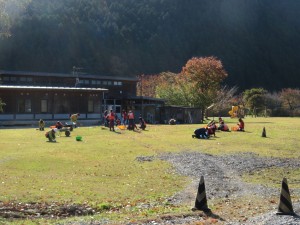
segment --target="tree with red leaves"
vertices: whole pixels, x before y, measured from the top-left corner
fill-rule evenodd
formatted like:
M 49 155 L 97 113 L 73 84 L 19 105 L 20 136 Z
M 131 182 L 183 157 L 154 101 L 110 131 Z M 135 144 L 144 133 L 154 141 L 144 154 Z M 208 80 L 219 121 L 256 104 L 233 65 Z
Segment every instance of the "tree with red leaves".
M 220 96 L 217 94 L 222 92 L 221 83 L 227 76 L 227 75 L 220 60 L 219 60 L 214 57 L 206 57 L 196 58 L 196 57 L 189 60 L 183 68 L 181 73 L 177 74 L 169 72 L 165 72 L 158 75 L 146 76 L 142 75 L 139 77 L 139 81 L 137 91 L 139 95 L 151 97 L 156 97 L 166 99 L 166 104 L 202 108 L 202 119 L 203 121 L 206 109 L 213 104 L 220 101 Z
M 212 105 L 218 96 L 218 92 L 221 88 L 221 82 L 228 76 L 220 60 L 214 57 L 194 57 L 187 62 L 180 75 L 182 82 L 189 82 L 189 91 L 192 96 L 192 103 L 191 101 L 193 107 L 200 107 L 202 110 L 202 120 L 204 119 L 204 115 L 207 108 Z

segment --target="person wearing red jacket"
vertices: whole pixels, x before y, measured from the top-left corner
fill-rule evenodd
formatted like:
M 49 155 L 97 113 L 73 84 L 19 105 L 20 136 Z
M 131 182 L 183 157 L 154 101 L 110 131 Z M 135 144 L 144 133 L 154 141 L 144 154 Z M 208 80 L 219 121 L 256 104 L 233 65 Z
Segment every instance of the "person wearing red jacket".
M 115 114 L 112 109 L 111 111 L 110 109 L 110 113 L 108 114 L 109 122 L 109 127 L 110 131 L 115 131 L 114 128 Z
M 240 118 L 239 117 L 239 121 L 238 125 L 237 123 L 238 127 L 237 131 L 244 131 L 244 126 L 245 128 L 244 121 Z

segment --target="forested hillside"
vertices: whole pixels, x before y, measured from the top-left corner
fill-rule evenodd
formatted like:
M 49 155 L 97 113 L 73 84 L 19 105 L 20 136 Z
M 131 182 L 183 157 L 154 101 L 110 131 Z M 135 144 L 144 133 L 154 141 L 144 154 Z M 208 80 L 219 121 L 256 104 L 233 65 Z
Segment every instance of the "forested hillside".
M 300 1 L 294 0 L 50 0 L 0 0 L 5 4 L 1 6 L 5 16 L 0 17 L 2 26 L 5 21 L 11 36 L 3 35 L 0 39 L 0 70 L 17 70 L 70 73 L 74 66 L 83 68 L 83 72 L 96 74 L 116 76 L 134 76 L 142 74 L 154 74 L 166 71 L 178 73 L 188 60 L 195 56 L 214 56 L 221 60 L 229 75 L 225 83 L 232 86 L 236 85 L 242 89 L 254 87 L 263 87 L 269 90 L 278 90 L 285 87 L 299 88 L 300 84 L 300 12 Z

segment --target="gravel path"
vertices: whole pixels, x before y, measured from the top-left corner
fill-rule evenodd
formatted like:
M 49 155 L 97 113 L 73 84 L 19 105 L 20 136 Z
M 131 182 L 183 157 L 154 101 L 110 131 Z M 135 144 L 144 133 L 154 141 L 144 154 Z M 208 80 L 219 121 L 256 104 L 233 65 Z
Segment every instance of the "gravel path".
M 277 167 L 300 168 L 300 161 L 292 159 L 268 158 L 262 158 L 253 153 L 247 153 L 236 155 L 216 156 L 195 152 L 185 152 L 178 154 L 169 154 L 160 156 L 160 159 L 171 162 L 177 173 L 191 177 L 193 181 L 196 190 L 201 176 L 205 177 L 206 192 L 210 199 L 226 197 L 236 197 L 244 195 L 246 193 L 258 194 L 260 196 L 278 195 L 278 189 L 273 189 L 262 186 L 253 185 L 244 183 L 241 179 L 241 175 L 244 173 L 248 173 L 265 168 Z M 173 199 L 176 201 L 181 201 L 185 199 Z
M 269 188 L 263 185 L 256 185 L 248 184 L 242 181 L 241 176 L 244 173 L 250 173 L 258 170 L 273 167 L 300 168 L 300 161 L 293 159 L 287 159 L 268 157 L 260 157 L 253 153 L 246 153 L 242 154 L 217 156 L 195 152 L 188 151 L 175 154 L 171 153 L 156 156 L 140 156 L 135 159 L 143 164 L 155 160 L 162 160 L 170 162 L 173 166 L 173 169 L 179 174 L 190 177 L 192 181 L 184 190 L 176 194 L 168 200 L 172 204 L 194 203 L 196 194 L 201 175 L 205 177 L 206 194 L 209 201 L 222 198 L 227 199 L 233 199 L 249 195 L 257 196 L 262 198 L 266 197 L 275 196 L 279 201 L 280 189 L 274 188 Z M 213 224 L 219 221 L 221 224 L 240 225 L 240 224 L 249 225 L 255 224 L 260 225 L 277 225 L 286 224 L 293 225 L 300 224 L 300 216 L 276 216 L 274 208 L 274 211 L 254 217 L 247 218 L 246 222 L 227 221 L 229 220 L 222 221 L 218 219 L 204 220 L 203 214 L 196 214 L 177 216 L 168 216 L 162 217 L 154 221 L 146 221 L 138 223 L 126 223 L 129 225 L 142 224 L 146 225 L 181 224 L 208 224 Z M 300 203 L 293 204 L 295 213 L 300 215 Z M 109 224 L 109 221 L 97 221 L 90 223 L 90 225 Z M 291 194 L 296 194 L 300 195 L 300 190 L 290 190 Z M 86 222 L 71 223 L 74 225 L 86 225 Z M 234 210 L 240 210 L 239 208 Z M 248 213 L 246 209 L 245 213 Z
M 269 188 L 265 186 L 248 184 L 241 180 L 241 175 L 244 173 L 250 173 L 258 170 L 273 167 L 300 168 L 300 164 L 299 160 L 268 157 L 260 157 L 253 153 L 248 153 L 232 155 L 216 156 L 195 152 L 185 152 L 177 154 L 168 154 L 160 156 L 160 159 L 171 162 L 177 173 L 187 176 L 192 177 L 192 184 L 180 193 L 178 193 L 171 199 L 171 203 L 178 204 L 195 200 L 195 191 L 197 188 L 201 176 L 204 176 L 205 180 L 207 199 L 222 198 L 234 198 L 246 195 L 256 195 L 260 197 L 264 197 L 277 196 L 279 201 L 280 190 L 276 188 Z M 238 222 L 224 222 L 224 224 L 300 224 L 300 220 L 298 216 L 276 216 L 274 211 L 248 220 L 242 223 Z M 297 214 L 300 213 L 299 208 L 300 204 L 294 204 L 294 209 Z M 291 194 L 300 194 L 300 190 L 294 190 L 293 193 L 290 189 Z M 181 224 L 178 220 L 176 224 Z M 189 190 L 194 190 L 193 193 Z

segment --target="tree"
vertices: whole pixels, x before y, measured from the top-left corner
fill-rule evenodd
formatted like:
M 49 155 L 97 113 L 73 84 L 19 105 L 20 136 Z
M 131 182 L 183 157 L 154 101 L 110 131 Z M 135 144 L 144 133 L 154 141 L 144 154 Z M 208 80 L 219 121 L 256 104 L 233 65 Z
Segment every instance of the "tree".
M 243 98 L 245 102 L 246 107 L 248 107 L 252 113 L 252 115 L 257 116 L 260 111 L 266 110 L 265 96 L 268 92 L 265 89 L 261 88 L 251 88 L 253 89 L 248 89 L 243 92 Z
M 187 106 L 185 99 L 185 97 L 181 90 L 178 82 L 179 76 L 180 75 L 169 72 L 165 72 L 160 74 L 156 88 L 156 97 L 164 99 L 166 102 L 166 104 L 170 105 Z
M 240 103 L 237 95 L 236 97 L 235 95 L 238 89 L 237 87 L 231 87 L 225 86 L 218 90 L 217 93 L 215 100 L 214 98 L 214 103 L 209 107 L 209 111 L 215 114 L 218 113 L 223 110 L 228 109 L 235 105 L 236 106 L 242 107 L 241 101 Z
M 139 81 L 137 84 L 137 95 L 142 96 L 161 98 L 165 100 L 167 105 L 184 105 L 185 99 L 181 89 L 179 85 L 178 79 L 179 75 L 174 73 L 168 72 L 163 72 L 157 75 L 146 75 L 148 76 L 142 75 L 138 76 Z
M 287 88 L 281 91 L 279 95 L 281 100 L 282 100 L 283 104 L 283 106 L 289 110 L 290 111 L 290 115 L 292 116 L 294 115 L 294 111 L 298 108 L 300 108 L 300 91 L 299 89 L 295 89 Z
M 265 97 L 265 102 L 267 110 L 267 114 L 270 116 L 285 116 L 287 115 L 286 110 L 285 111 L 282 107 L 282 100 L 281 100 L 278 92 L 274 92 L 272 93 L 268 92 L 264 97 Z
M 188 83 L 187 91 L 190 93 L 191 106 L 198 107 L 202 109 L 202 120 L 204 119 L 204 115 L 205 111 L 208 107 L 214 103 L 218 96 L 218 92 L 221 88 L 221 82 L 228 76 L 220 60 L 214 57 L 199 57 L 201 58 L 194 57 L 187 62 L 180 75 L 182 80 Z
M 31 0 L 0 0 L 0 37 L 7 37 L 11 36 L 11 32 L 10 30 L 12 26 L 12 25 L 15 21 L 22 13 Z
M 158 84 L 159 84 L 161 79 L 161 75 L 146 75 L 148 76 L 143 75 L 139 75 L 138 77 L 137 90 L 137 95 L 139 96 L 156 97 L 156 88 Z

